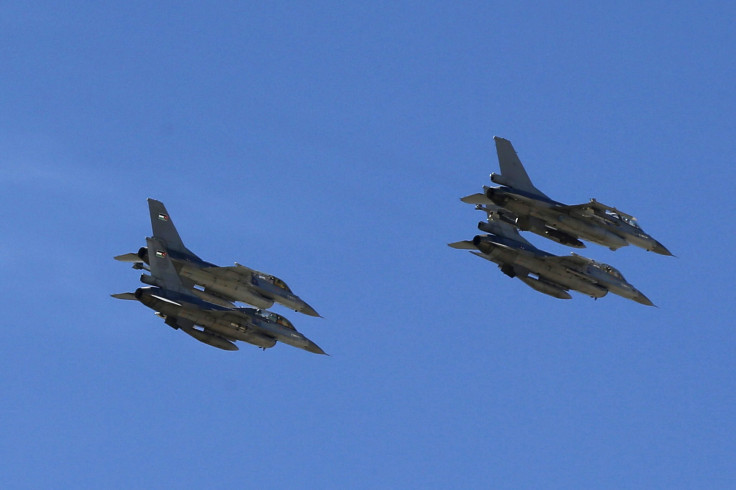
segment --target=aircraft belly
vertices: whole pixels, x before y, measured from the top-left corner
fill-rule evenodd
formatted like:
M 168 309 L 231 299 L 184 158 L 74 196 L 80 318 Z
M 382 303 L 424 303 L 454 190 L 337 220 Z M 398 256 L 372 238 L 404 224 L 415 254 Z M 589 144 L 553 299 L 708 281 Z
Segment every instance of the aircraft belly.
M 277 343 L 276 339 L 263 335 L 257 333 L 253 333 L 242 339 L 244 341 L 262 348 L 268 348 L 272 347 Z
M 225 299 L 219 296 L 210 293 L 210 291 L 202 291 L 196 288 L 192 288 L 192 293 L 199 298 L 207 302 L 227 308 L 232 308 L 233 305 L 230 299 Z
M 247 330 L 243 328 L 236 328 L 229 325 L 224 325 L 219 322 L 217 322 L 204 326 L 210 331 L 229 339 L 246 342 L 259 347 L 266 348 L 273 347 L 276 343 L 276 339 L 261 334 L 257 332 Z
M 144 297 L 146 305 L 166 316 L 170 316 L 188 320 L 195 324 L 205 328 L 227 339 L 240 340 L 265 348 L 271 347 L 278 341 L 303 349 L 309 345 L 309 341 L 300 333 L 273 323 L 260 321 L 254 322 L 247 316 L 234 313 L 222 315 L 196 308 L 184 307 L 148 296 Z
M 535 257 L 524 254 L 515 254 L 508 262 L 521 266 L 530 271 L 534 273 L 547 270 L 549 268 L 546 264 Z
M 537 274 L 540 278 L 556 284 L 565 289 L 572 289 L 595 298 L 603 297 L 607 294 L 607 290 L 593 283 L 592 280 L 588 280 L 580 277 L 573 272 L 564 267 L 540 260 L 531 260 L 528 265 L 522 264 L 526 267 L 533 273 Z
M 216 317 L 201 310 L 189 310 L 183 309 L 179 316 L 216 333 L 227 338 L 247 342 L 265 348 L 271 347 L 275 344 L 276 340 L 267 335 L 263 335 L 245 316 L 241 317 L 235 314 Z
M 534 207 L 532 203 L 534 201 L 524 199 L 523 202 L 520 198 L 516 197 L 508 200 L 503 207 L 507 209 L 513 213 L 517 216 L 525 216 L 530 215 L 535 216 L 536 214 L 533 210 Z
M 561 214 L 557 214 L 550 219 L 551 225 L 568 234 L 573 234 L 590 241 L 603 245 L 612 249 L 617 249 L 627 245 L 627 241 L 619 235 L 609 231 L 605 227 L 587 222 L 588 221 Z
M 269 336 L 274 338 L 279 341 L 296 347 L 301 347 L 304 345 L 305 337 L 297 331 L 283 327 L 280 325 L 268 322 L 259 322 L 257 327 L 260 331 Z
M 143 304 L 156 311 L 166 316 L 177 316 L 182 311 L 182 307 L 178 305 L 165 301 L 161 300 L 149 295 L 143 295 L 140 300 Z
M 225 294 L 234 298 L 238 301 L 249 304 L 261 309 L 267 309 L 274 305 L 273 299 L 262 296 L 252 289 L 242 283 L 235 283 L 237 284 L 232 284 L 227 287 L 221 287 L 217 286 L 213 287 L 214 290 L 218 290 L 223 294 Z
M 604 297 L 607 294 L 608 290 L 584 279 L 582 279 L 572 274 L 566 273 L 559 278 L 559 282 L 566 285 L 570 288 L 587 295 L 596 298 Z
M 198 285 L 202 286 L 211 291 L 244 303 L 252 305 L 258 308 L 265 309 L 270 308 L 273 304 L 273 299 L 265 297 L 257 292 L 248 284 L 227 278 L 220 277 L 215 273 L 211 273 L 195 267 L 183 267 L 181 271 L 182 275 L 192 280 Z

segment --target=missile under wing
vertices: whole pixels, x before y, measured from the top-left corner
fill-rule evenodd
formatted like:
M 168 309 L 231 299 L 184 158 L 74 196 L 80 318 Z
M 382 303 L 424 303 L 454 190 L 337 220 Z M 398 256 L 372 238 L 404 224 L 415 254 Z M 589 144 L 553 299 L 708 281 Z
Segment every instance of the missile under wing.
M 580 248 L 584 246 L 579 239 L 595 242 L 615 250 L 626 245 L 631 244 L 662 255 L 672 255 L 665 247 L 642 229 L 638 224 L 635 218 L 612 207 L 599 203 L 593 199 L 589 203 L 569 206 L 553 200 L 534 186 L 510 141 L 499 137 L 494 137 L 501 173 L 491 173 L 491 179 L 498 187 L 484 186 L 483 194 L 474 194 L 460 199 L 464 202 L 479 205 L 493 204 L 506 209 L 515 225 L 523 231 L 529 231 L 566 245 Z

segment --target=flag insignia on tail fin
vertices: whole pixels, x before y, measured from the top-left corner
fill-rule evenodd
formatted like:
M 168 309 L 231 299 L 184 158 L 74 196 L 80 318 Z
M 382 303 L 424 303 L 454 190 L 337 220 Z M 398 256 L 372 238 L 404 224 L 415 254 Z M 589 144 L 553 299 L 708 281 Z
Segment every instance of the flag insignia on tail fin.
M 160 258 L 165 258 L 167 255 L 167 253 L 163 251 L 157 250 L 156 252 L 156 256 Z
M 159 212 L 158 217 L 159 220 L 168 222 L 169 220 L 169 216 L 165 214 Z

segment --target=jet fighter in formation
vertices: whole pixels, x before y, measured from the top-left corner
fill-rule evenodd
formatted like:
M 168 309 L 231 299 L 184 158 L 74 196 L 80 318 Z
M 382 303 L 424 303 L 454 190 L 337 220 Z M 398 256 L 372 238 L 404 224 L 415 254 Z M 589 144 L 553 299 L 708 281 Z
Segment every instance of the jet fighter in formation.
M 134 262 L 134 268 L 151 272 L 141 276 L 141 282 L 153 286 L 140 288 L 133 293 L 113 294 L 114 298 L 137 300 L 152 309 L 172 328 L 181 330 L 200 341 L 224 350 L 239 350 L 234 341 L 244 341 L 265 349 L 274 346 L 277 341 L 318 354 L 326 354 L 316 344 L 297 331 L 291 323 L 281 315 L 265 310 L 276 302 L 312 316 L 319 316 L 315 310 L 293 293 L 283 281 L 275 277 L 238 265 L 231 267 L 218 267 L 202 260 L 184 246 L 163 204 L 153 199 L 148 199 L 154 236 L 146 239 L 147 245 L 136 254 L 127 254 L 115 257 L 119 261 Z M 250 304 L 258 308 L 235 307 L 235 300 Z
M 236 301 L 252 305 L 262 309 L 270 308 L 275 302 L 294 310 L 312 316 L 320 316 L 312 307 L 291 291 L 284 281 L 276 277 L 248 268 L 237 263 L 229 267 L 219 267 L 203 260 L 185 247 L 163 203 L 153 199 L 148 199 L 150 217 L 154 236 L 161 240 L 184 283 L 195 294 L 206 301 L 224 306 L 231 306 Z M 149 264 L 148 249 L 142 246 L 138 252 L 115 256 L 116 260 L 137 264 L 136 268 L 144 268 L 143 264 Z M 195 285 L 202 286 L 203 290 L 194 288 Z
M 598 299 L 610 292 L 646 305 L 654 305 L 650 300 L 625 280 L 622 274 L 610 265 L 600 263 L 573 253 L 569 256 L 556 256 L 536 248 L 519 234 L 518 230 L 529 231 L 562 244 L 577 248 L 586 247 L 580 239 L 598 243 L 613 250 L 631 244 L 662 255 L 672 255 L 664 246 L 644 231 L 633 217 L 593 200 L 586 204 L 568 206 L 551 199 L 533 185 L 509 140 L 494 136 L 501 171 L 501 175 L 492 173 L 490 179 L 500 187 L 484 187 L 484 192 L 460 198 L 464 201 L 487 213 L 488 221 L 479 223 L 478 228 L 489 234 L 475 236 L 472 241 L 467 240 L 450 244 L 453 248 L 470 250 L 474 254 L 498 264 L 501 270 L 510 277 L 516 277 L 538 291 L 560 299 L 570 299 L 569 290 L 574 290 Z
M 560 299 L 571 299 L 568 290 L 574 290 L 595 298 L 600 298 L 610 292 L 646 305 L 653 305 L 650 300 L 625 280 L 622 274 L 610 265 L 600 263 L 573 253 L 569 256 L 557 256 L 538 249 L 520 235 L 514 226 L 500 219 L 495 211 L 489 211 L 489 222 L 481 222 L 479 228 L 490 233 L 475 236 L 472 241 L 463 241 L 450 244 L 453 248 L 470 250 L 475 255 L 498 264 L 502 272 L 510 277 L 516 277 L 529 286 L 541 292 Z
M 644 231 L 638 224 L 635 218 L 616 209 L 602 204 L 593 199 L 588 203 L 576 205 L 566 205 L 553 200 L 533 185 L 510 141 L 499 137 L 494 137 L 501 170 L 501 174 L 492 173 L 490 177 L 492 182 L 499 184 L 499 188 L 484 186 L 484 192 L 460 198 L 463 202 L 474 204 L 494 204 L 502 208 L 501 219 L 511 223 L 523 231 L 529 231 L 566 245 L 581 248 L 586 247 L 579 239 L 591 241 L 615 250 L 621 247 L 631 244 L 662 255 L 672 255 L 664 246 Z

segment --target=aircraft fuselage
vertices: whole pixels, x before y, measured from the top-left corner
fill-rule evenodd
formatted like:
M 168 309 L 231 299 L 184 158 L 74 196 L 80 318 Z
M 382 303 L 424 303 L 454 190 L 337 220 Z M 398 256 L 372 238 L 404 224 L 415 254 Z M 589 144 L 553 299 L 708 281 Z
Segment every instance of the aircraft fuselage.
M 302 334 L 291 327 L 285 326 L 266 318 L 256 310 L 251 308 L 227 308 L 207 303 L 198 298 L 153 287 L 155 288 L 139 288 L 135 294 L 137 299 L 145 305 L 167 317 L 182 318 L 192 322 L 216 333 L 228 339 L 244 341 L 265 348 L 272 347 L 278 341 L 299 348 L 316 352 L 315 348 L 321 350 Z
M 543 284 L 535 283 L 520 277 L 526 284 L 541 292 L 560 298 L 566 297 L 559 290 L 571 289 L 595 298 L 603 297 L 609 292 L 646 305 L 652 305 L 650 300 L 625 280 L 621 274 L 610 266 L 589 260 L 584 265 L 572 262 L 564 264 L 544 258 L 552 255 L 537 249 L 530 249 L 522 244 L 513 244 L 512 241 L 491 235 L 484 237 L 476 237 L 473 242 L 480 252 L 475 254 L 503 266 L 511 264 L 536 275 Z
M 560 208 L 565 206 L 558 202 L 525 192 L 506 187 L 486 188 L 486 196 L 495 204 L 503 207 L 520 217 L 531 216 L 542 221 L 548 226 L 573 236 L 578 236 L 586 240 L 591 241 L 615 250 L 628 244 L 627 240 L 618 233 L 611 231 L 607 225 L 591 218 L 572 216 L 567 214 Z

